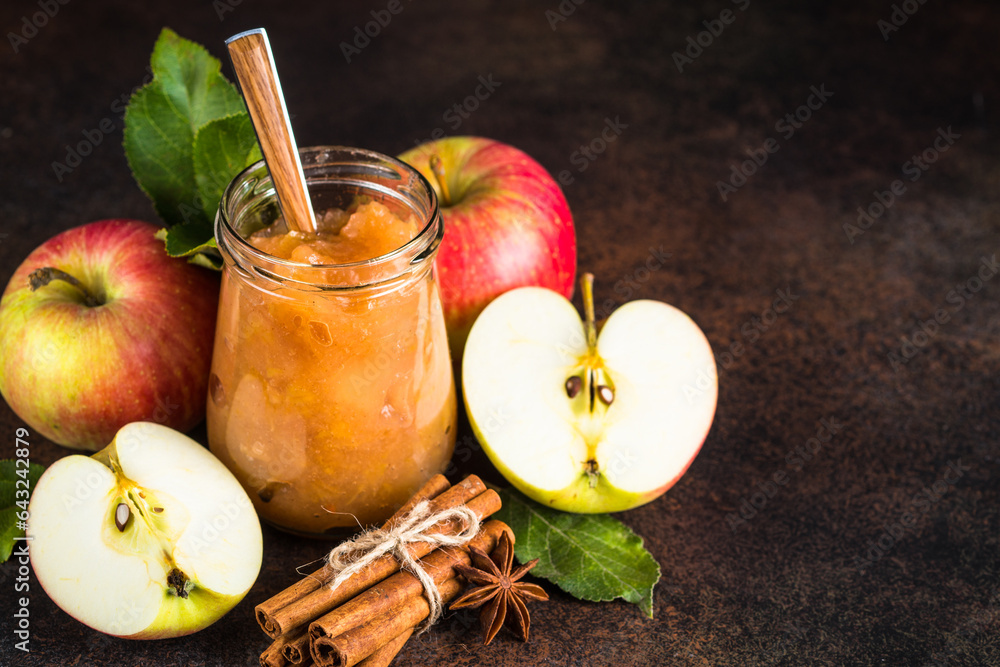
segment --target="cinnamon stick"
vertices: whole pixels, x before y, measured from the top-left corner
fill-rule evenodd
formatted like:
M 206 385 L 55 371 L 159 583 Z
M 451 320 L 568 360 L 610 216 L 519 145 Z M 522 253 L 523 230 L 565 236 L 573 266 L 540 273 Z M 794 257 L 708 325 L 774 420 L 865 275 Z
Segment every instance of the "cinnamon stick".
M 432 500 L 448 490 L 451 486 L 446 477 L 442 474 L 437 474 L 432 477 L 403 505 L 383 524 L 383 529 L 388 529 L 397 521 L 413 509 L 417 504 L 423 500 Z
M 320 667 L 352 667 L 403 632 L 414 627 L 429 615 L 430 607 L 425 597 L 419 596 L 410 599 L 399 611 L 374 617 L 360 626 L 334 637 L 322 637 L 313 640 L 311 645 L 312 657 Z M 464 588 L 464 578 L 454 577 L 443 582 L 438 588 L 443 603 L 449 602 Z
M 282 654 L 289 664 L 296 665 L 300 665 L 304 662 L 308 662 L 310 658 L 310 652 L 309 647 L 310 637 L 308 632 L 303 625 L 290 632 L 281 636 L 275 643 L 282 642 Z
M 290 664 L 301 665 L 309 655 L 308 643 L 309 639 L 308 632 L 298 628 L 277 638 L 261 656 L 262 667 L 285 667 Z M 300 649 L 289 653 L 289 647 L 297 645 Z M 276 656 L 281 655 L 280 661 Z
M 393 660 L 414 632 L 414 628 L 410 628 L 374 652 L 362 661 L 358 663 L 357 667 L 388 667 Z
M 383 606 L 379 603 L 365 612 L 363 603 L 346 610 L 344 614 L 325 618 L 331 623 L 323 623 L 324 618 L 310 626 L 312 658 L 322 667 L 351 667 L 395 640 L 399 633 L 411 630 L 429 615 L 430 607 L 418 579 L 406 571 L 393 576 L 395 586 L 388 592 L 382 594 L 391 599 L 393 590 L 410 592 L 409 596 L 397 603 L 390 602 Z M 435 581 L 443 603 L 447 603 L 464 588 L 464 579 L 454 574 L 454 563 L 467 564 L 471 561 L 467 549 L 444 547 L 436 551 L 422 562 Z M 488 552 L 492 551 L 502 533 L 511 529 L 501 521 L 489 521 L 472 543 Z M 328 628 L 340 631 L 335 634 L 317 634 L 312 631 Z M 431 569 L 431 558 L 440 563 L 439 567 Z M 347 619 L 355 623 L 353 627 L 344 627 L 352 624 Z M 372 604 L 372 595 L 366 604 Z
M 398 571 L 401 567 L 398 561 L 392 554 L 386 554 L 334 589 L 322 586 L 271 614 L 266 625 L 261 625 L 270 636 L 276 637 L 313 620 Z M 430 502 L 429 513 L 437 513 L 465 503 L 481 520 L 500 509 L 501 501 L 495 491 L 488 490 L 477 476 L 471 475 Z M 412 558 L 423 558 L 436 547 L 426 542 L 414 542 L 407 547 Z M 459 528 L 456 522 L 444 522 L 439 532 L 443 534 L 454 534 Z
M 312 622 L 309 627 L 309 635 L 315 639 L 322 637 L 334 637 L 361 625 L 369 619 L 386 614 L 395 613 L 405 606 L 410 599 L 424 595 L 423 586 L 417 577 L 408 571 L 401 571 L 369 589 Z M 467 547 L 442 547 L 434 551 L 419 562 L 438 587 L 446 580 L 457 576 L 453 568 L 456 563 L 468 565 L 472 562 Z M 497 520 L 490 520 L 483 525 L 480 531 L 468 544 L 488 553 L 493 550 L 502 532 L 511 530 L 506 524 Z
M 271 644 L 260 656 L 260 667 L 286 667 L 289 663 L 282 653 L 282 647 L 278 640 Z
M 325 563 L 324 566 L 255 607 L 255 616 L 262 630 L 271 637 L 275 639 L 282 635 L 281 629 L 273 621 L 273 615 L 283 608 L 323 586 L 329 579 L 329 569 Z M 435 499 L 451 486 L 444 475 L 438 474 L 430 478 L 383 526 L 384 530 L 388 528 L 396 521 L 407 513 L 420 501 Z

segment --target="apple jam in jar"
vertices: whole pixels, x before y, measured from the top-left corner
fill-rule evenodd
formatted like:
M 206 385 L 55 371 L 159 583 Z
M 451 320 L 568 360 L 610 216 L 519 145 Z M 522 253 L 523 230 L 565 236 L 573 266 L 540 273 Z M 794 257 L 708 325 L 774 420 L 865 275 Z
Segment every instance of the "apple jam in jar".
M 385 520 L 429 478 L 446 467 L 455 443 L 456 395 L 442 308 L 433 265 L 444 231 L 434 191 L 417 171 L 392 158 L 366 150 L 319 146 L 300 151 L 319 228 L 317 235 L 287 230 L 265 165 L 261 161 L 243 171 L 225 190 L 216 221 L 216 239 L 224 264 L 207 411 L 210 450 L 230 468 L 246 489 L 262 519 L 286 531 L 309 536 L 336 535 Z

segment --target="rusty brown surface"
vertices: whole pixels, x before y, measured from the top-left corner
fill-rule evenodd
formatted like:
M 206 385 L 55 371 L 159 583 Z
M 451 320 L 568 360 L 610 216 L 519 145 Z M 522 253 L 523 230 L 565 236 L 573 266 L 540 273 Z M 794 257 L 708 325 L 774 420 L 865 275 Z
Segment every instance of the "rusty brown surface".
M 106 217 L 156 218 L 131 178 L 121 150 L 121 96 L 140 83 L 158 29 L 167 25 L 223 57 L 225 37 L 251 27 L 267 27 L 300 145 L 347 144 L 398 154 L 435 131 L 485 135 L 516 145 L 564 178 L 579 236 L 579 267 L 597 274 L 597 303 L 653 297 L 683 308 L 705 331 L 720 360 L 720 404 L 709 438 L 686 476 L 662 498 L 619 517 L 640 534 L 663 568 L 652 621 L 628 604 L 579 602 L 549 586 L 553 601 L 532 607 L 532 640 L 525 646 L 504 631 L 490 647 L 480 647 L 475 613 L 450 614 L 434 632 L 408 642 L 396 665 L 967 665 L 1000 664 L 1000 483 L 1000 279 L 985 280 L 977 292 L 953 297 L 1000 248 L 999 10 L 987 0 L 906 5 L 916 11 L 885 40 L 877 22 L 892 20 L 893 3 L 645 3 L 409 2 L 349 64 L 339 47 L 388 3 L 204 2 L 68 2 L 15 53 L 7 36 L 0 45 L 0 278 L 4 283 L 28 251 L 62 229 Z M 17 652 L 11 635 L 16 563 L 0 565 L 0 663 L 18 665 L 252 665 L 268 642 L 253 620 L 253 606 L 299 578 L 294 568 L 319 556 L 323 546 L 265 529 L 265 569 L 244 602 L 216 625 L 191 637 L 159 642 L 130 642 L 99 635 L 60 612 L 30 578 L 31 653 Z M 724 202 L 717 184 L 770 138 L 778 150 Z M 734 20 L 680 73 L 672 57 L 727 8 Z M 844 228 L 899 178 L 907 188 L 852 244 Z M 57 179 L 52 165 L 108 118 L 114 129 L 72 171 Z M 939 128 L 960 135 L 915 182 L 902 170 L 911 157 L 934 145 Z M 7 0 L 0 8 L 2 33 L 17 32 L 39 9 L 38 1 Z M 834 93 L 790 136 L 780 121 L 808 101 L 813 86 Z M 499 483 L 463 426 L 460 473 L 477 472 Z M 458 127 L 449 112 L 490 76 L 498 85 Z M 577 152 L 617 120 L 620 132 L 593 161 Z M 764 330 L 757 325 L 778 291 L 792 292 L 791 305 Z M 19 418 L 0 405 L 2 452 L 10 457 Z M 807 459 L 795 451 L 817 434 L 823 419 L 837 431 Z M 32 461 L 49 464 L 69 451 L 32 438 Z M 891 534 L 906 511 L 916 511 L 916 524 L 894 539 Z M 917 343 L 911 358 L 895 367 L 889 353 L 902 354 L 904 339 Z M 949 319 L 922 338 L 918 332 L 940 309 Z M 949 477 L 940 497 L 922 491 Z M 778 471 L 786 483 L 762 491 Z M 549 25 L 562 6 L 566 20 Z M 946 471 L 961 461 L 962 477 Z

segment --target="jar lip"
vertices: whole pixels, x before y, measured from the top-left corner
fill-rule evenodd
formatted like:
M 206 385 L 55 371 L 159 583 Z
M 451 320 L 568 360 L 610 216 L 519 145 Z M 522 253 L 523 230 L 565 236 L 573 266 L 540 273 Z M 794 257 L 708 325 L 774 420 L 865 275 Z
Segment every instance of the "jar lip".
M 251 181 L 251 173 L 263 169 L 263 177 L 252 184 L 255 191 L 263 183 L 270 183 L 270 174 L 263 159 L 248 166 L 236 175 L 224 190 L 215 222 L 217 245 L 221 240 L 220 230 L 225 232 L 226 242 L 235 243 L 240 254 L 291 270 L 306 270 L 313 269 L 327 271 L 340 269 L 347 270 L 374 267 L 395 262 L 401 258 L 412 255 L 408 264 L 416 263 L 419 258 L 437 247 L 443 234 L 435 231 L 435 227 L 442 227 L 440 220 L 440 207 L 435 190 L 418 170 L 396 158 L 371 150 L 353 147 L 324 145 L 299 148 L 300 156 L 313 155 L 338 155 L 382 162 L 410 173 L 418 180 L 428 197 L 428 209 L 425 225 L 408 241 L 398 248 L 373 258 L 344 263 L 313 264 L 293 261 L 263 252 L 247 241 L 231 224 L 228 203 L 237 193 L 239 186 Z M 309 185 L 309 167 L 318 165 L 304 165 L 307 185 Z

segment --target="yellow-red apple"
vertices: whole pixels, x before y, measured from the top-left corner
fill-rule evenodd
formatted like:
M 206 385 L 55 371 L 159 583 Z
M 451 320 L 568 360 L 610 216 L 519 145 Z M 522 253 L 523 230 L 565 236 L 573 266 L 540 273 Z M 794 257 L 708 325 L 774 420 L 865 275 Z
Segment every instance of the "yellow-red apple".
M 217 307 L 219 278 L 212 272 L 167 255 L 154 225 L 134 220 L 111 219 L 94 222 L 62 232 L 33 251 L 15 271 L 0 300 L 0 392 L 17 415 L 43 436 L 64 446 L 93 451 L 105 446 L 125 423 L 141 420 L 158 422 L 185 432 L 203 420 Z

